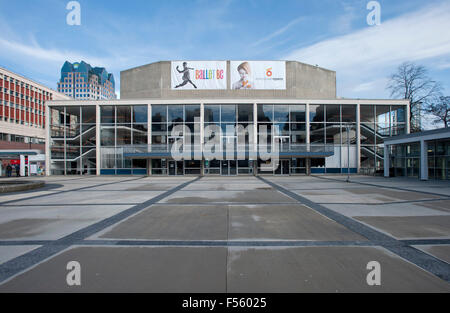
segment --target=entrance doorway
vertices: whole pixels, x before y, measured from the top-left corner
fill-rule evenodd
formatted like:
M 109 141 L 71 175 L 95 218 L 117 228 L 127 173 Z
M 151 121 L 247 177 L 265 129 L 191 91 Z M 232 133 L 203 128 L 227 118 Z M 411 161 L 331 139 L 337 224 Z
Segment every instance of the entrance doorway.
M 182 161 L 172 161 L 174 160 L 168 162 L 169 171 L 168 169 L 169 176 L 179 176 L 184 175 L 184 162 Z
M 290 137 L 288 136 L 274 136 L 274 145 L 279 145 L 278 148 L 280 152 L 290 151 Z
M 233 160 L 222 160 L 221 163 L 221 175 L 224 176 L 236 176 L 237 174 L 237 161 Z
M 274 175 L 286 176 L 290 175 L 290 160 L 279 160 L 279 165 L 277 169 L 275 171 Z

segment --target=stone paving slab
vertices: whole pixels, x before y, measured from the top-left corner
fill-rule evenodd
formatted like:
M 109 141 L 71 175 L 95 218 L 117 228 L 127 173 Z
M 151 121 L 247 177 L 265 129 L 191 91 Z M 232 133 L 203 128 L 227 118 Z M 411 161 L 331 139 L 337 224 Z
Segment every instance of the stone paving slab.
M 418 216 L 396 217 L 378 217 L 374 216 L 366 217 L 355 217 L 356 219 L 388 233 L 399 239 L 426 238 L 446 238 L 450 237 L 450 215 L 445 216 Z
M 72 206 L 20 206 L 0 207 L 0 240 L 4 239 L 25 240 L 54 240 L 64 236 L 104 218 L 113 215 L 130 207 L 130 205 L 100 206 Z
M 113 203 L 120 205 L 121 204 L 143 202 L 147 200 L 163 193 L 165 191 L 150 191 L 146 193 L 127 191 L 122 192 L 112 191 L 91 191 L 86 190 L 82 192 L 78 191 L 72 191 L 61 194 L 49 195 L 42 197 L 38 203 L 41 205 L 52 204 L 74 203 L 79 204 Z M 15 202 L 16 205 L 25 205 L 36 204 L 36 199 L 29 199 Z
M 1 264 L 14 258 L 39 247 L 38 245 L 28 245 L 26 246 L 0 246 L 0 264 Z
M 354 241 L 365 241 L 365 238 L 350 231 L 344 227 L 304 206 L 298 205 L 209 205 L 197 206 L 193 205 L 153 206 L 117 225 L 100 236 L 100 238 L 120 239 L 185 240 L 285 240 Z
M 192 204 L 201 203 L 295 203 L 296 201 L 286 196 L 279 192 L 272 189 L 270 190 L 267 189 L 263 190 L 230 191 L 220 191 L 216 193 L 212 193 L 211 191 L 198 191 L 194 192 L 190 191 L 179 191 L 162 201 L 162 203 Z
M 129 239 L 184 240 L 226 240 L 228 227 L 227 206 L 223 205 L 209 206 L 190 206 L 186 205 L 172 206 L 161 206 L 155 205 L 115 226 L 99 237 L 102 238 Z
M 448 245 L 419 245 L 415 247 L 440 259 L 450 264 L 450 246 Z
M 169 292 L 198 293 L 214 293 L 226 291 L 226 268 L 227 252 L 226 248 L 211 247 L 203 248 L 179 248 L 117 247 L 75 247 L 56 256 L 38 265 L 34 268 L 16 277 L 0 286 L 0 292 L 141 292 L 152 292 L 165 293 Z M 66 282 L 67 271 L 66 267 L 69 261 L 78 261 L 81 266 L 81 286 L 69 287 Z
M 231 225 L 228 238 L 236 240 L 274 240 L 278 239 L 289 240 L 308 240 L 331 241 L 347 240 L 350 241 L 366 241 L 364 237 L 352 232 L 346 228 L 303 205 L 298 204 L 294 205 L 260 205 L 230 206 L 229 212 Z
M 445 282 L 383 249 L 374 247 L 303 247 L 301 248 L 230 248 L 228 259 L 228 291 L 242 293 L 275 293 L 286 292 L 290 293 L 307 292 L 404 292 L 450 292 L 450 285 Z M 369 261 L 378 261 L 381 266 L 381 286 L 369 286 L 365 280 L 369 271 L 365 269 Z
M 324 206 L 349 217 L 362 216 L 390 216 L 394 217 L 409 216 L 435 216 L 450 215 L 450 212 L 444 212 L 433 207 L 434 201 L 429 202 L 411 203 L 399 203 L 379 204 L 371 205 L 355 203 L 336 204 L 322 203 Z M 423 204 L 427 204 L 428 208 Z
M 418 204 L 417 205 L 441 211 L 450 213 L 450 200 L 443 200 L 441 201 L 425 202 Z

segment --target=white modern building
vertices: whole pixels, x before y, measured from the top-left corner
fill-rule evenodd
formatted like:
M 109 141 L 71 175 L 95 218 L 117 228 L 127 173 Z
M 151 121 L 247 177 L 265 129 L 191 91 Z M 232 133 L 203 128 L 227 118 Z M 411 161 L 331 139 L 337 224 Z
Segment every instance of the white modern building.
M 231 175 L 292 175 L 356 173 L 382 174 L 384 169 L 384 140 L 392 136 L 409 133 L 409 102 L 404 100 L 341 99 L 336 97 L 336 72 L 292 61 L 164 61 L 121 72 L 121 100 L 79 101 L 50 101 L 47 116 L 48 127 L 46 146 L 47 161 L 51 166 L 52 175 Z M 174 154 L 174 147 L 181 148 L 182 156 Z

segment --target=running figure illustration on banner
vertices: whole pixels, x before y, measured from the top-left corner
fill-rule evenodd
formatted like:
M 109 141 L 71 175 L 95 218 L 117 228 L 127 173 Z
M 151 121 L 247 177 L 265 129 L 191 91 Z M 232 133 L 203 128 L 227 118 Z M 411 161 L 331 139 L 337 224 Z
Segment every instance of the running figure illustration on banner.
M 234 83 L 232 87 L 232 89 L 236 90 L 239 89 L 254 89 L 254 85 L 252 80 L 251 79 L 251 68 L 249 63 L 247 62 L 243 62 L 238 66 L 237 70 L 240 76 L 240 80 Z
M 176 70 L 181 74 L 183 74 L 182 81 L 183 79 L 183 82 L 175 87 L 176 88 L 182 87 L 189 83 L 193 85 L 196 90 L 197 88 L 197 86 L 191 81 L 190 76 L 190 70 L 195 70 L 192 68 L 187 67 L 187 62 L 183 62 L 183 70 L 180 70 L 178 65 L 176 68 Z

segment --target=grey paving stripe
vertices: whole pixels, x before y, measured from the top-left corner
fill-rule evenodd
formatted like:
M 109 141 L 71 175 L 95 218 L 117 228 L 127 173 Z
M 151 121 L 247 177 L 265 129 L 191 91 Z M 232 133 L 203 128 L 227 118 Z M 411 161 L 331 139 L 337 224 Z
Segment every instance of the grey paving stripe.
M 361 223 L 349 217 L 343 215 L 337 212 L 327 208 L 308 199 L 288 190 L 281 186 L 261 177 L 257 178 L 288 196 L 292 198 L 340 224 L 352 231 L 363 236 L 372 242 L 378 242 L 381 246 L 408 261 L 444 280 L 450 283 L 450 265 L 407 244 Z
M 202 177 L 197 177 L 197 178 L 179 185 L 164 193 L 135 206 L 110 217 L 79 230 L 60 239 L 51 242 L 45 245 L 4 263 L 0 265 L 0 284 L 12 277 L 59 253 L 73 245 L 75 242 L 79 242 L 92 235 L 129 217 L 158 202 L 194 182 L 198 181 Z
M 178 240 L 84 240 L 74 243 L 75 245 L 114 246 L 166 246 L 187 247 L 191 246 L 210 247 L 214 247 L 218 246 L 223 247 L 302 247 L 343 246 L 374 246 L 379 245 L 379 243 L 364 241 L 313 241 L 279 240 L 256 240 L 252 241 L 226 240 L 219 240 L 215 241 L 205 240 L 190 240 L 186 241 Z
M 88 189 L 97 187 L 104 186 L 131 181 L 139 180 L 144 178 L 146 177 L 138 177 L 140 178 L 135 178 L 127 180 L 123 180 L 119 181 L 105 183 L 89 186 L 83 187 L 67 190 L 62 190 L 51 193 L 44 194 L 42 195 L 38 195 L 24 198 L 0 202 L 0 205 L 3 205 L 15 202 L 36 199 L 65 193 L 72 192 L 76 192 Z
M 400 240 L 404 243 L 408 245 L 450 245 L 450 239 L 411 239 L 407 240 Z
M 296 204 L 298 203 L 294 201 L 292 202 L 261 202 L 257 203 L 253 202 L 221 202 L 207 201 L 209 202 L 194 203 L 190 203 L 186 204 L 182 203 L 158 203 L 158 205 L 165 206 L 183 206 L 185 205 L 190 206 L 194 205 L 197 206 L 201 206 L 222 205 L 232 206 L 247 205 L 291 205 Z
M 49 244 L 53 242 L 52 240 L 8 240 L 3 240 L 5 241 L 0 241 L 0 246 L 17 246 L 36 245 L 44 245 Z
M 55 203 L 49 204 L 44 203 L 40 204 L 0 204 L 0 207 L 52 207 L 61 207 L 68 206 L 66 207 L 77 206 L 112 206 L 125 205 L 123 206 L 130 205 L 136 205 L 141 204 L 136 202 L 134 203 L 73 203 L 67 204 L 69 203 L 61 204 L 53 204 Z
M 392 189 L 401 191 L 412 192 L 431 195 L 443 197 L 448 199 L 450 196 L 447 196 L 440 193 L 436 193 L 424 191 L 417 191 L 417 190 L 398 187 L 392 186 L 386 186 L 369 183 L 361 182 L 354 181 L 350 180 L 349 184 L 356 184 L 381 188 L 386 189 Z M 324 177 L 316 176 L 312 175 L 311 177 L 313 177 L 324 180 L 328 180 L 340 182 L 345 182 L 345 181 L 328 177 Z
M 369 205 L 374 206 L 383 205 L 402 204 L 408 204 L 417 203 L 428 202 L 443 201 L 447 201 L 450 199 L 448 198 L 441 198 L 439 199 L 427 199 L 421 200 L 401 201 L 392 202 L 372 203 L 355 203 L 357 202 L 349 203 L 339 202 L 333 203 L 329 202 L 319 203 L 316 204 L 327 205 L 339 205 L 343 204 L 348 205 Z

